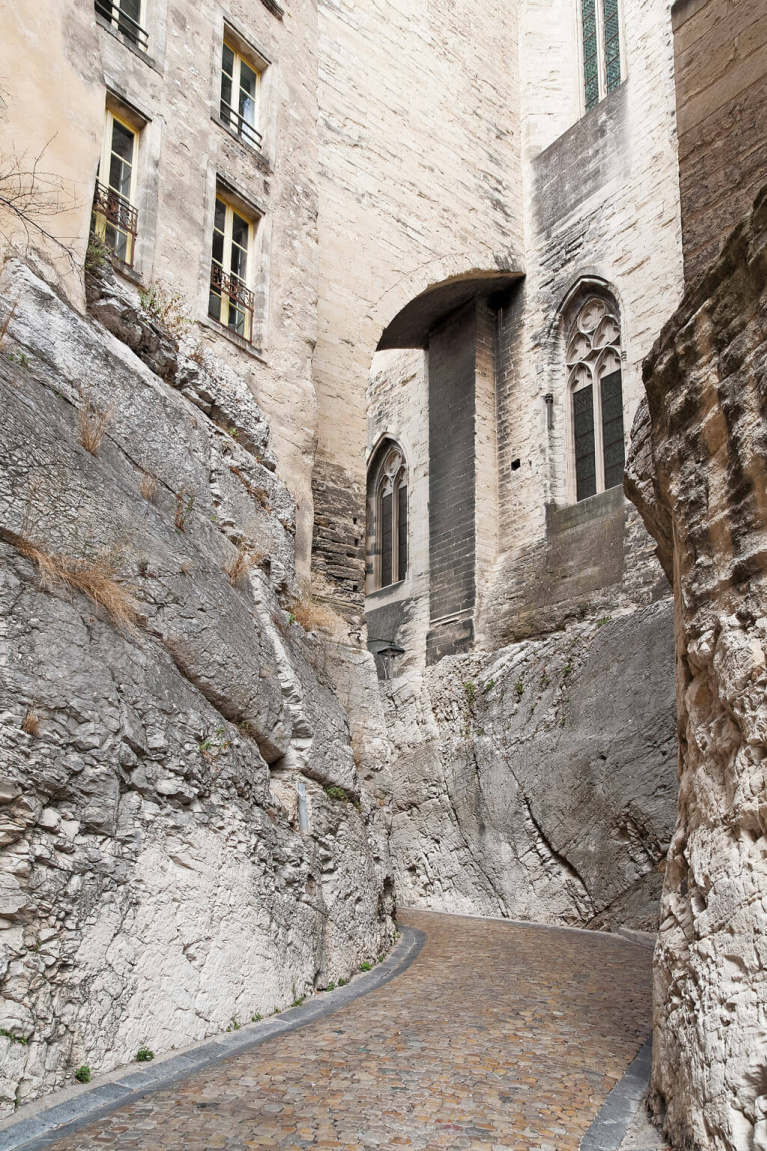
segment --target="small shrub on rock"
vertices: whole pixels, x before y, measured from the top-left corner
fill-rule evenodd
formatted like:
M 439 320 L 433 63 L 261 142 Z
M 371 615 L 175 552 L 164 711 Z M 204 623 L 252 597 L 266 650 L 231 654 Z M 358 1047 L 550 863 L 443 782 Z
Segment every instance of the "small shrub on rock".
M 74 1077 L 77 1082 L 82 1083 L 89 1083 L 91 1080 L 91 1071 L 88 1065 L 83 1065 L 75 1071 Z
M 142 1045 L 138 1051 L 135 1058 L 137 1062 L 147 1062 L 154 1059 L 154 1052 L 146 1046 Z

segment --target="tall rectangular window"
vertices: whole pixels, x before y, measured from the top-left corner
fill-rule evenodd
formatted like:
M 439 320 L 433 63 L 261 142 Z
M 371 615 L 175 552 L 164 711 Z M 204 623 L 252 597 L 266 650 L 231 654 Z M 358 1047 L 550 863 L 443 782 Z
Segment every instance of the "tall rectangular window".
M 138 131 L 107 109 L 104 142 L 94 200 L 92 229 L 122 262 L 131 266 L 134 261 L 138 214 L 135 205 L 136 177 L 135 173 L 138 147 Z
M 209 314 L 221 323 L 248 341 L 252 340 L 254 296 L 248 286 L 249 264 L 254 224 L 219 195 L 216 199 L 213 235 Z
M 619 0 L 581 0 L 582 49 L 584 82 L 584 99 L 586 111 L 595 106 L 599 100 L 617 87 L 622 80 Z
M 148 35 L 142 24 L 144 16 L 142 0 L 95 0 L 95 10 L 127 39 L 131 44 L 145 51 L 148 46 Z
M 596 494 L 596 463 L 593 404 L 593 386 L 589 385 L 573 393 L 573 421 L 575 450 L 576 496 L 578 501 Z
M 224 41 L 222 55 L 222 64 L 220 114 L 223 121 L 250 146 L 260 149 L 262 137 L 257 128 L 261 73 L 249 64 L 230 44 Z

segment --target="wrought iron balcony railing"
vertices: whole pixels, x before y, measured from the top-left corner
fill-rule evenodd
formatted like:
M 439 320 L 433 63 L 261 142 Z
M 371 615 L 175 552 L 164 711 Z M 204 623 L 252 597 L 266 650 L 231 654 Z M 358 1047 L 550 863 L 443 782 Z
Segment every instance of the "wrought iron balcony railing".
M 245 321 L 242 334 L 249 341 L 252 337 L 254 304 L 255 300 L 254 293 L 245 286 L 236 276 L 226 273 L 220 265 L 213 261 L 211 267 L 211 278 L 210 285 L 213 292 L 227 297 L 229 302 L 229 322 L 227 326 L 234 327 L 231 322 L 232 316 L 232 308 L 245 313 Z
M 248 144 L 259 151 L 262 144 L 262 135 L 222 98 L 220 106 L 220 115 L 222 120 L 238 135 Z
M 94 214 L 102 216 L 105 221 L 125 237 L 125 249 L 126 255 L 125 262 L 132 265 L 135 243 L 138 233 L 138 210 L 116 191 L 97 181 L 94 195 L 93 208 Z
M 143 51 L 148 50 L 148 33 L 138 22 L 135 18 L 121 8 L 120 4 L 114 0 L 95 0 L 95 11 L 111 24 L 118 29 L 125 38 Z

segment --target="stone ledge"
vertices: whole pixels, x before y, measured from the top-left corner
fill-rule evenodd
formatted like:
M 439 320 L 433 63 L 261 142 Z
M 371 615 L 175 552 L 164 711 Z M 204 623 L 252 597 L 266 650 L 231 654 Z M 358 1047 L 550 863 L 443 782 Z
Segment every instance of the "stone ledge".
M 343 1007 L 385 984 L 406 970 L 418 955 L 427 935 L 418 929 L 400 926 L 401 938 L 385 960 L 370 972 L 354 976 L 349 984 L 333 991 L 317 993 L 307 1005 L 285 1009 L 277 1020 L 273 1017 L 256 1024 L 245 1025 L 236 1032 L 226 1034 L 179 1053 L 173 1053 L 140 1070 L 121 1069 L 111 1073 L 99 1083 L 88 1086 L 68 1088 L 22 1109 L 22 1113 L 0 1125 L 0 1151 L 40 1151 L 63 1136 L 73 1133 L 131 1100 L 165 1087 L 196 1071 L 229 1057 L 260 1046 L 279 1033 L 300 1028 Z

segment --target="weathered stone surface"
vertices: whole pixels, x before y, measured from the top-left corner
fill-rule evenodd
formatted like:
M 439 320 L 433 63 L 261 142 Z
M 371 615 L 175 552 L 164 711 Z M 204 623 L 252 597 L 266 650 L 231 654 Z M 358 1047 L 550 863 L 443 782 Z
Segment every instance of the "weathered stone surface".
M 615 619 L 582 624 L 544 640 L 519 643 L 490 654 L 447 658 L 425 673 L 410 671 L 387 686 L 389 728 L 394 747 L 391 763 L 394 803 L 392 843 L 398 898 L 405 905 L 609 928 L 624 925 L 653 930 L 657 923 L 659 872 L 673 829 L 675 790 L 675 720 L 673 694 L 673 634 L 669 601 Z
M 246 387 L 210 360 L 205 366 L 234 404 L 239 398 L 251 441 L 246 445 L 203 413 L 200 402 L 164 382 L 111 334 L 76 315 L 27 270 L 16 264 L 3 272 L 2 294 L 18 302 L 0 367 L 3 413 L 0 425 L 0 843 L 0 968 L 4 1006 L 0 1025 L 15 1038 L 0 1037 L 0 1112 L 67 1082 L 82 1062 L 99 1072 L 129 1061 L 143 1042 L 158 1052 L 199 1039 L 340 978 L 388 945 L 393 900 L 378 803 L 357 777 L 346 712 L 324 669 L 323 641 L 287 624 L 286 597 L 295 592 L 291 496 L 256 454 L 268 451 L 268 429 Z M 135 604 L 135 622 L 115 623 L 103 606 L 59 582 L 44 588 L 37 564 L 17 545 L 24 539 L 49 556 L 106 563 L 115 588 Z M 85 401 L 110 415 L 95 456 L 80 443 L 79 414 Z M 243 542 L 260 554 L 259 563 L 233 583 L 226 571 Z M 368 656 L 355 673 L 377 692 Z M 140 489 L 146 473 L 158 478 L 150 499 Z M 328 797 L 329 785 L 346 790 L 349 800 Z M 249 474 L 268 487 L 265 493 L 242 481 Z
M 718 259 L 689 291 L 657 343 L 644 368 L 650 424 L 633 449 L 631 493 L 657 540 L 664 565 L 674 572 L 680 748 L 679 816 L 669 855 L 661 912 L 660 942 L 656 954 L 654 1071 L 655 1106 L 675 1147 L 747 1151 L 767 1145 L 766 922 L 767 893 L 765 775 L 767 732 L 767 571 L 765 566 L 767 358 L 767 194 L 761 193 L 750 216 L 730 237 Z

